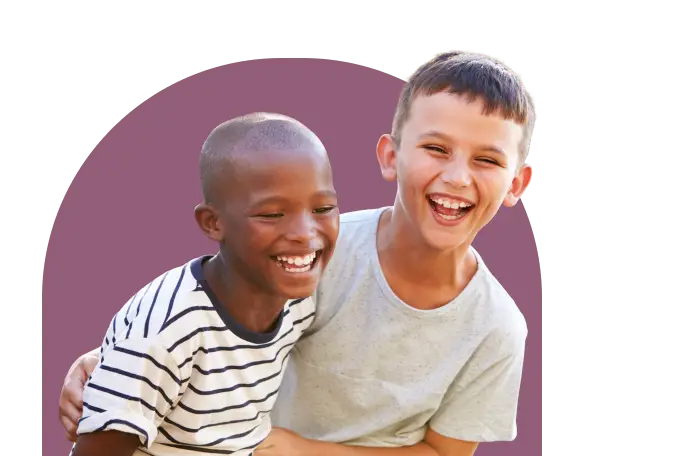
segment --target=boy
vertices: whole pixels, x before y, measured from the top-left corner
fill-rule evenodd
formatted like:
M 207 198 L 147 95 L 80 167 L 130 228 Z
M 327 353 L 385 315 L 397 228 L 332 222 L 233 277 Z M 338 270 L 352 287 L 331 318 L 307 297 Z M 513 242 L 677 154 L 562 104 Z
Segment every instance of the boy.
M 200 164 L 204 203 L 195 208 L 196 221 L 205 234 L 220 244 L 216 256 L 196 259 L 157 278 L 135 295 L 112 320 L 100 352 L 100 360 L 84 390 L 83 413 L 73 454 L 77 456 L 108 456 L 202 454 L 249 455 L 271 430 L 269 412 L 274 404 L 290 348 L 311 322 L 315 310 L 310 297 L 333 252 L 339 228 L 339 213 L 327 154 L 321 142 L 310 130 L 291 118 L 273 114 L 253 114 L 228 121 L 212 131 L 202 148 Z
M 527 329 L 523 316 L 471 245 L 475 235 L 492 219 L 501 205 L 514 206 L 530 182 L 531 168 L 525 163 L 534 121 L 533 101 L 517 76 L 500 62 L 483 55 L 456 52 L 441 54 L 418 69 L 409 79 L 399 100 L 391 135 L 382 135 L 376 150 L 383 177 L 399 184 L 393 207 L 343 214 L 337 249 L 313 297 L 318 308 L 314 322 L 294 348 L 271 419 L 277 427 L 257 450 L 255 455 L 433 455 L 472 456 L 479 442 L 512 440 L 516 434 L 515 420 Z M 68 373 L 62 400 L 62 415 L 80 402 L 79 378 L 87 373 L 87 354 Z

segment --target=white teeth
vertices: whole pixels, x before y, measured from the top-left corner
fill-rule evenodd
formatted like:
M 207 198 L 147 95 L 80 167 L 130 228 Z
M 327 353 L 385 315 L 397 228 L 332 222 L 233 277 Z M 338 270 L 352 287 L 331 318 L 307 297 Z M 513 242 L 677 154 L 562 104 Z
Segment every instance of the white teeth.
M 306 272 L 310 270 L 311 269 L 311 265 L 307 265 L 299 268 L 292 268 L 284 267 L 284 268 L 287 272 L 298 273 Z
M 469 207 L 472 205 L 465 202 L 461 202 L 444 198 L 435 199 L 431 197 L 430 198 L 432 201 L 446 208 L 452 209 L 459 208 L 464 208 Z
M 302 257 L 294 257 L 276 256 L 277 260 L 290 265 L 301 266 L 310 266 L 316 257 L 316 252 L 312 253 Z M 289 268 L 294 270 L 298 268 Z

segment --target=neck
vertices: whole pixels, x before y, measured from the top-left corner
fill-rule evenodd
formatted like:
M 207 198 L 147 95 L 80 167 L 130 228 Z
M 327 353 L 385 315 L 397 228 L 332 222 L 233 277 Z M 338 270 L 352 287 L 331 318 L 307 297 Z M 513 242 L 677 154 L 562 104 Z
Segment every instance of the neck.
M 383 266 L 393 271 L 396 275 L 413 283 L 424 285 L 447 286 L 462 286 L 470 280 L 476 268 L 476 260 L 469 250 L 470 241 L 448 250 L 439 250 L 425 243 L 406 217 L 398 200 L 392 209 L 385 211 L 381 216 L 378 228 L 377 243 L 378 252 Z
M 233 319 L 247 330 L 258 333 L 266 333 L 273 329 L 279 315 L 287 301 L 285 298 L 266 293 L 242 276 L 234 271 L 225 259 L 225 255 L 219 253 L 206 262 L 202 267 L 204 275 L 210 287 L 222 305 Z

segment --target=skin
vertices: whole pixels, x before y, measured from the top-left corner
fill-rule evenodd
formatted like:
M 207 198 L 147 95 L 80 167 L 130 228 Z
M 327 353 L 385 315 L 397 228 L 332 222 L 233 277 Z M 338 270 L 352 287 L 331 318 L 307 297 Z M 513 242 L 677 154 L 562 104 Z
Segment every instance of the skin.
M 298 150 L 268 150 L 231 157 L 231 173 L 217 183 L 218 194 L 210 202 L 196 206 L 195 215 L 198 224 L 204 233 L 220 245 L 219 253 L 203 265 L 203 271 L 211 288 L 234 319 L 244 327 L 255 332 L 270 331 L 288 299 L 310 296 L 314 292 L 321 275 L 333 252 L 339 229 L 339 212 L 329 163 L 325 150 L 315 144 Z M 130 456 L 141 443 L 136 435 L 115 431 L 102 431 L 78 436 L 74 452 L 74 456 Z M 305 255 L 312 252 L 319 253 L 310 272 L 294 273 L 285 271 L 275 260 L 276 256 Z M 71 406 L 68 414 L 73 417 L 82 413 L 82 408 Z M 83 387 L 88 377 L 80 376 L 73 384 Z M 94 368 L 97 363 L 96 359 L 87 366 Z
M 378 230 L 378 250 L 381 266 L 388 282 L 395 293 L 409 305 L 423 309 L 437 308 L 453 300 L 465 287 L 476 271 L 476 261 L 469 248 L 476 235 L 494 216 L 501 206 L 512 207 L 517 203 L 530 182 L 532 171 L 520 158 L 519 149 L 524 127 L 495 114 L 483 115 L 483 104 L 478 100 L 471 102 L 462 96 L 439 92 L 430 96 L 418 96 L 412 104 L 410 115 L 402 129 L 400 144 L 396 144 L 390 135 L 383 135 L 378 142 L 377 155 L 384 180 L 398 182 L 398 191 L 394 206 L 382 215 Z M 479 443 L 449 438 L 428 428 L 423 443 L 399 448 L 377 448 L 352 446 L 306 439 L 289 430 L 276 428 L 254 453 L 258 456 L 300 456 L 324 454 L 334 456 L 472 456 Z M 457 225 L 445 226 L 437 221 L 426 195 L 438 193 L 466 199 L 475 205 Z M 82 392 L 81 379 L 87 376 L 85 363 L 92 352 L 77 360 L 68 374 L 60 401 L 60 409 L 73 413 L 80 403 Z M 67 431 L 71 423 L 63 417 Z

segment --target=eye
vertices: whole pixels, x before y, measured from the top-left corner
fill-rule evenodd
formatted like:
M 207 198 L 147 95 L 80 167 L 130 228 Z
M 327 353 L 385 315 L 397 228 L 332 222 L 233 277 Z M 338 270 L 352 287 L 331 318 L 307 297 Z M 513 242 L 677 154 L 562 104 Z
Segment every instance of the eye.
M 431 145 L 427 145 L 422 147 L 424 148 L 424 149 L 441 154 L 447 154 L 446 150 L 443 148 L 439 146 Z
M 313 213 L 314 212 L 316 214 L 325 214 L 330 212 L 335 209 L 336 209 L 336 206 L 330 205 L 332 206 L 327 206 L 319 208 L 314 209 Z
M 493 159 L 485 157 L 480 157 L 482 158 L 477 158 L 477 162 L 478 161 L 494 165 L 500 166 L 499 162 Z
M 257 215 L 257 217 L 269 219 L 275 219 L 280 218 L 284 215 L 281 213 L 269 213 L 267 214 L 261 214 Z

